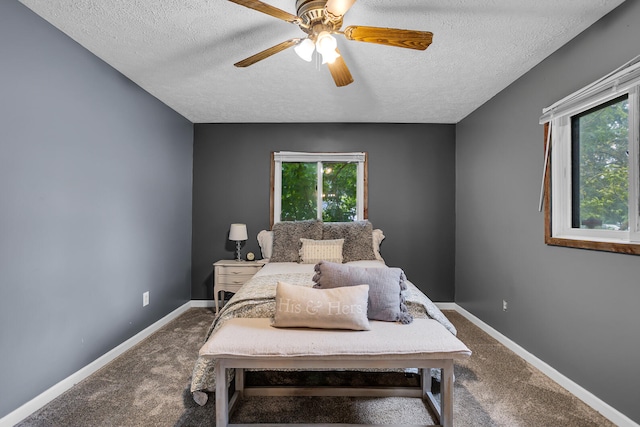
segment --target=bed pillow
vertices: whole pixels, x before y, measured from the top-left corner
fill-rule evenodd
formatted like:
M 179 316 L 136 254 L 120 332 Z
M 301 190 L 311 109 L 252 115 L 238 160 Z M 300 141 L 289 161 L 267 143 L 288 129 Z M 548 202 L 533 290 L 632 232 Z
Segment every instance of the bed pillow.
M 406 324 L 411 323 L 413 319 L 404 303 L 402 291 L 407 290 L 406 277 L 402 269 L 396 268 L 368 268 L 322 261 L 314 266 L 315 274 L 312 280 L 316 283 L 313 288 L 322 289 L 328 289 L 353 286 L 364 284 L 369 285 L 368 311 L 368 318 L 385 321 L 396 321 Z
M 372 233 L 373 247 L 374 255 L 376 259 L 376 260 L 381 261 L 385 262 L 380 253 L 380 245 L 382 241 L 385 237 L 381 229 L 375 229 Z
M 375 260 L 376 258 L 373 250 L 372 225 L 369 221 L 356 221 L 352 222 L 328 222 L 322 224 L 322 239 L 326 240 L 339 239 L 344 239 L 343 254 L 343 262 L 347 262 L 363 260 Z
M 299 262 L 299 252 L 301 244 L 300 239 L 305 238 L 315 240 L 322 240 L 322 222 L 316 219 L 312 220 L 300 221 L 285 221 L 274 224 L 272 228 L 273 234 L 273 247 L 270 262 Z
M 299 252 L 300 262 L 307 264 L 315 264 L 323 260 L 339 263 L 342 263 L 343 259 L 343 249 L 344 239 L 324 240 L 314 240 L 301 238 L 301 248 Z
M 261 230 L 257 235 L 257 239 L 261 250 L 262 258 L 267 260 L 271 258 L 272 254 L 273 240 L 273 232 L 266 230 Z
M 279 281 L 276 287 L 276 311 L 272 325 L 276 327 L 302 327 L 328 329 L 370 330 L 367 315 L 367 303 L 369 286 L 363 285 L 330 289 L 315 289 L 311 287 L 291 284 Z

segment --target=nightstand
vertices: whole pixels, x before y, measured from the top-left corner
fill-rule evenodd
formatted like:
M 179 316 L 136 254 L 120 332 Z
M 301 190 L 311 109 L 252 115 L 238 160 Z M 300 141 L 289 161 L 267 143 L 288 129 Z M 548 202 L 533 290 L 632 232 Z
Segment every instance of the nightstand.
M 221 291 L 237 292 L 242 285 L 264 266 L 266 262 L 262 260 L 251 261 L 221 260 L 214 263 L 214 297 L 216 312 L 217 315 L 219 309 L 218 296 Z

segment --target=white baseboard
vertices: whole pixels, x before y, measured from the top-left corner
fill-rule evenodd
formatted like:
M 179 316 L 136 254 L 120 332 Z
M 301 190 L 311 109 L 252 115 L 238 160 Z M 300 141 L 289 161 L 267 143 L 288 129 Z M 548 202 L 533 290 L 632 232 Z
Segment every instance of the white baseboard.
M 194 301 L 190 301 L 183 305 L 113 349 L 68 377 L 64 379 L 13 411 L 0 419 L 0 427 L 8 427 L 13 426 L 44 406 L 48 403 L 116 358 L 185 312 L 192 307 Z
M 456 310 L 457 306 L 457 304 L 453 302 L 435 302 L 434 304 L 441 310 Z
M 615 424 L 620 427 L 640 427 L 640 425 L 636 423 L 625 415 L 608 404 L 549 365 L 526 350 L 522 347 L 493 328 L 460 306 L 454 303 L 453 305 L 455 310 L 495 339 L 563 387 L 571 393 Z M 436 305 L 442 309 L 441 304 Z
M 211 308 L 215 307 L 215 303 L 214 300 L 191 300 L 191 307 L 194 308 Z

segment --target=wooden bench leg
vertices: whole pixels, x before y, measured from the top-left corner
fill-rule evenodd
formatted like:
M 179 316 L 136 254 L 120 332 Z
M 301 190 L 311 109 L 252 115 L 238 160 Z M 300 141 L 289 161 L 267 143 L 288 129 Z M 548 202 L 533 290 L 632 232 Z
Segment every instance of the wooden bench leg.
M 453 381 L 454 377 L 453 368 L 453 360 L 444 360 L 445 364 L 441 371 L 441 411 L 440 424 L 444 427 L 453 427 Z
M 238 393 L 239 398 L 243 397 L 244 390 L 245 384 L 245 372 L 243 368 L 236 368 L 235 371 L 235 387 L 236 393 Z
M 215 367 L 216 379 L 216 427 L 227 427 L 229 419 L 228 400 L 228 394 L 225 364 L 220 360 L 218 360 Z
M 453 369 L 453 360 L 443 360 L 443 366 L 440 370 L 441 375 L 440 388 L 440 398 L 438 402 L 432 391 L 431 370 L 422 368 L 422 389 L 423 399 L 426 399 L 432 411 L 438 426 L 447 427 L 453 427 L 453 382 L 454 378 Z

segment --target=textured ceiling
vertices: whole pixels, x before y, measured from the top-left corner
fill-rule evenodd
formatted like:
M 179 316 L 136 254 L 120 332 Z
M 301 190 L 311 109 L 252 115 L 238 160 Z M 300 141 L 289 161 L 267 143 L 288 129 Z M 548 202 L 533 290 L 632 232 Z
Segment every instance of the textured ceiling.
M 340 50 L 355 80 L 350 86 L 336 87 L 326 67 L 300 60 L 291 48 L 244 69 L 234 67 L 233 63 L 288 39 L 305 35 L 297 26 L 224 0 L 20 0 L 28 7 L 129 78 L 151 94 L 194 123 L 249 122 L 354 122 L 457 123 L 516 79 L 622 2 L 616 0 L 359 0 L 345 16 L 344 25 L 366 25 L 428 31 L 434 32 L 433 43 L 425 52 L 346 40 L 337 35 Z M 295 15 L 295 0 L 265 0 L 270 4 Z

